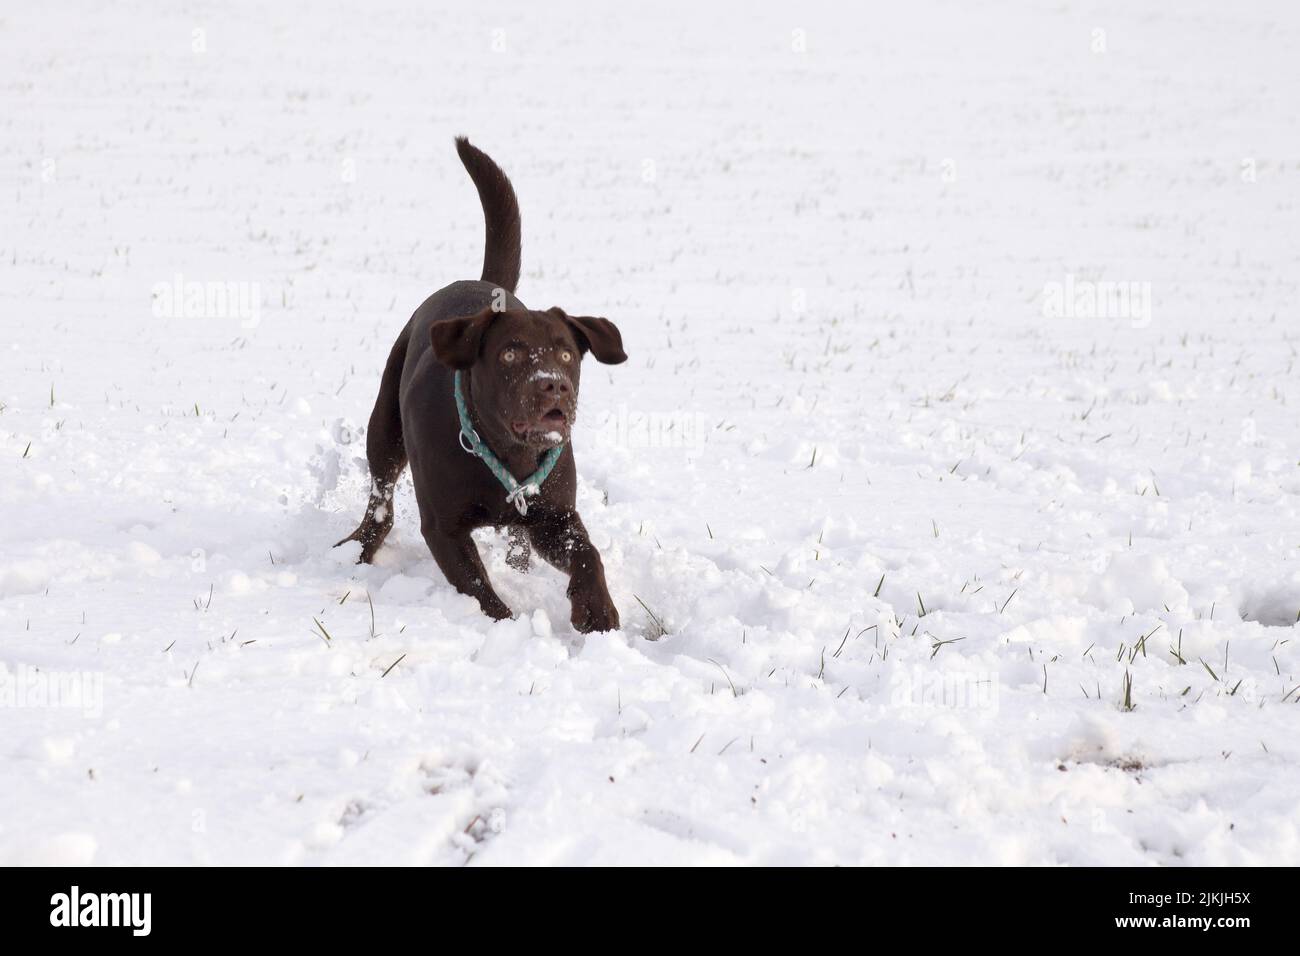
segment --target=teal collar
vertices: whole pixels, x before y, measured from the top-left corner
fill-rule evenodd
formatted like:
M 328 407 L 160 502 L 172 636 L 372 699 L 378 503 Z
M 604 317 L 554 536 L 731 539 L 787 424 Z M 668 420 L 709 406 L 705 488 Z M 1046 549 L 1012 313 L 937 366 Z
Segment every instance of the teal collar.
M 462 372 L 457 370 L 454 377 L 454 391 L 460 426 L 459 441 L 465 451 L 481 459 L 507 491 L 506 501 L 514 505 L 521 516 L 527 515 L 528 509 L 527 497 L 539 493 L 541 486 L 553 470 L 566 446 L 562 443 L 549 450 L 543 457 L 540 467 L 522 483 L 518 481 L 488 447 L 473 428 L 466 404 L 462 384 Z

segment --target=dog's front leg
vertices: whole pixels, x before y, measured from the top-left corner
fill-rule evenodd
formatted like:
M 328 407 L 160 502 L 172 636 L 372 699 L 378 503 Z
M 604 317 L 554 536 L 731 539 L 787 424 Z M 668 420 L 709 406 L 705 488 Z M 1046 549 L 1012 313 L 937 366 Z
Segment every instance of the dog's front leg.
M 457 533 L 447 533 L 435 528 L 422 529 L 425 540 L 436 562 L 449 583 L 459 592 L 476 598 L 485 614 L 497 620 L 511 618 L 511 611 L 495 592 L 492 587 L 476 546 L 468 530 Z
M 621 627 L 618 612 L 609 594 L 600 554 L 591 543 L 586 529 L 577 513 L 571 511 L 541 519 L 529 527 L 529 537 L 533 546 L 543 558 L 558 569 L 569 574 L 570 578 L 567 594 L 571 602 L 571 622 L 576 631 L 583 632 L 616 630 Z

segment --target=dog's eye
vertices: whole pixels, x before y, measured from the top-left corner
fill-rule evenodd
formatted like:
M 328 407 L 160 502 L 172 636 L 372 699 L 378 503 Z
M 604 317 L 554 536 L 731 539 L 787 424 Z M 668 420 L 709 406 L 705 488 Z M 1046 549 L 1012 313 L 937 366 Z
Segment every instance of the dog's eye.
M 571 351 L 563 348 L 559 353 L 559 357 L 560 361 L 567 364 L 571 362 L 573 357 Z
M 518 356 L 517 350 L 512 348 L 508 348 L 501 353 L 501 360 L 506 364 L 512 364 L 517 360 Z

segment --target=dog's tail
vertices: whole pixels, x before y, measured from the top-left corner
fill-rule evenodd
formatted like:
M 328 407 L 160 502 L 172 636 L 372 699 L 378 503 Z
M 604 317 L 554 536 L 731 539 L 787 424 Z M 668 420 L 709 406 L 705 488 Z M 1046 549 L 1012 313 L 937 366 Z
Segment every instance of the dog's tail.
M 455 139 L 458 154 L 478 191 L 484 214 L 486 231 L 484 260 L 481 278 L 513 293 L 518 283 L 521 264 L 521 234 L 520 213 L 513 187 L 505 174 L 490 157 L 469 143 L 468 139 L 462 136 Z

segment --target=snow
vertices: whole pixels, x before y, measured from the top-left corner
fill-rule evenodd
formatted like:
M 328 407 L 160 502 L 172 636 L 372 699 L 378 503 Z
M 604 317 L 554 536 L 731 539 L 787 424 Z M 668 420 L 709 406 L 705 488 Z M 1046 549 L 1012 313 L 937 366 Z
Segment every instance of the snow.
M 1286 2 L 1141 10 L 1120 2 L 789 6 L 677 3 L 564 17 L 528 4 L 479 4 L 452 14 L 405 3 L 167 6 L 15 5 L 0 24 L 0 179 L 7 195 L 0 239 L 0 767 L 0 863 L 514 864 L 689 863 L 1300 864 L 1300 684 L 1296 369 L 1300 135 L 1293 120 L 1300 15 Z M 492 624 L 441 579 L 422 541 L 408 477 L 398 485 L 395 530 L 372 568 L 333 545 L 365 509 L 364 429 L 388 348 L 414 306 L 444 283 L 478 274 L 483 228 L 476 195 L 451 146 L 464 132 L 510 173 L 523 206 L 525 303 L 615 319 L 632 359 L 618 368 L 587 364 L 575 433 L 582 516 L 603 556 L 623 631 L 576 636 L 558 571 L 509 569 L 504 535 L 484 534 L 485 564 L 516 618 Z

